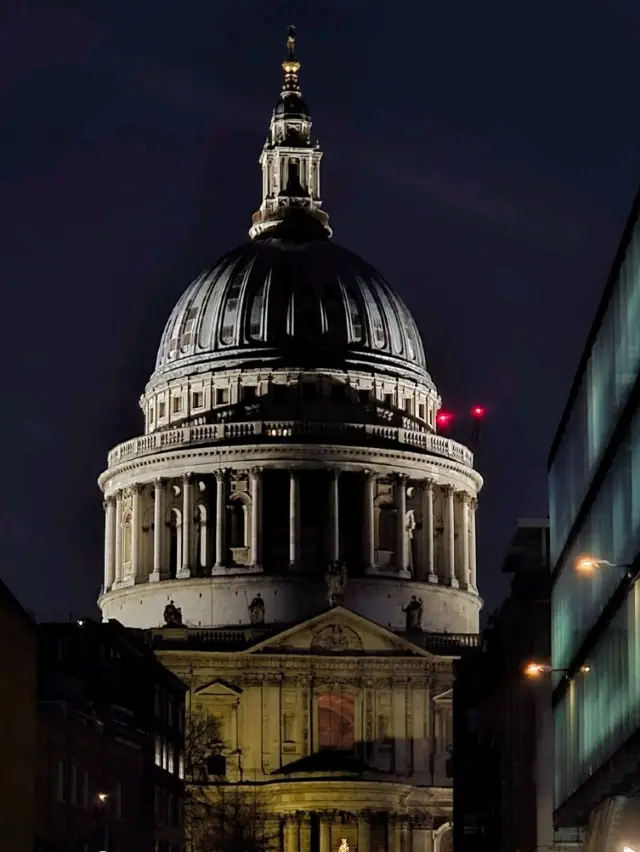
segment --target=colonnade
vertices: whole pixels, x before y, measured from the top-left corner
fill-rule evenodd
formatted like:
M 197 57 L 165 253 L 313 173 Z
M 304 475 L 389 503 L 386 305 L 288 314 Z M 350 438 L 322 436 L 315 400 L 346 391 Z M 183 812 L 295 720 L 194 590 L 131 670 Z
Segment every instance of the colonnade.
M 309 852 L 314 847 L 320 852 L 337 852 L 341 841 L 338 836 L 345 838 L 350 849 L 356 848 L 358 852 L 372 852 L 372 823 L 384 828 L 385 837 L 383 843 L 385 852 L 413 852 L 412 829 L 408 817 L 392 813 L 381 814 L 362 811 L 352 814 L 336 814 L 332 812 L 308 812 L 302 811 L 285 817 L 283 827 L 283 852 Z M 318 832 L 316 842 L 311 839 L 314 831 Z M 381 845 L 378 837 L 377 848 Z
M 230 568 L 255 572 L 262 571 L 264 468 L 253 467 L 241 470 L 219 470 L 215 472 L 215 501 L 209 502 L 205 481 L 188 472 L 179 479 L 158 478 L 148 484 L 137 484 L 111 493 L 105 500 L 104 576 L 105 588 L 171 578 L 181 579 L 204 574 L 227 574 Z M 417 480 L 400 473 L 389 478 L 365 469 L 363 487 L 362 561 L 364 573 L 376 576 L 388 574 L 423 581 L 476 590 L 475 521 L 476 499 L 472 494 L 428 479 Z M 290 468 L 289 475 L 288 561 L 291 571 L 301 569 L 301 486 L 304 468 Z M 352 506 L 341 507 L 340 468 L 329 468 L 327 530 L 328 562 L 341 561 L 341 512 L 349 512 Z M 212 523 L 208 512 L 216 512 Z

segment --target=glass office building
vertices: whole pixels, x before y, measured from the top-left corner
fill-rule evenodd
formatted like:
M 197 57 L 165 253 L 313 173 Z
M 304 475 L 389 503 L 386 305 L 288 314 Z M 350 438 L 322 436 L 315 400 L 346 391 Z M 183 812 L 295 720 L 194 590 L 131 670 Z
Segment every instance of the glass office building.
M 621 781 L 608 769 L 621 764 L 617 757 L 640 727 L 640 587 L 627 576 L 640 554 L 640 196 L 629 219 L 551 450 L 549 475 L 552 584 L 552 668 L 569 671 L 567 679 L 557 672 L 554 693 L 555 757 L 555 813 L 559 825 L 582 825 L 591 809 L 613 792 L 607 786 Z M 584 555 L 607 562 L 587 574 L 576 571 L 576 561 Z M 580 669 L 589 665 L 588 675 Z

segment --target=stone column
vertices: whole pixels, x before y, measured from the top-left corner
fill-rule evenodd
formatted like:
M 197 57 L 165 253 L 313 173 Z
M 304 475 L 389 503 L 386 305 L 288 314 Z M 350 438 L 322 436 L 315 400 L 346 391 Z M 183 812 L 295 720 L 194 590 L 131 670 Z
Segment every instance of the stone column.
M 397 524 L 396 535 L 396 567 L 399 573 L 408 575 L 408 553 L 407 551 L 408 539 L 406 528 L 406 517 L 407 513 L 406 504 L 406 487 L 408 479 L 406 475 L 402 474 L 398 474 L 395 481 L 396 493 L 396 501 L 395 499 Z
M 458 587 L 458 582 L 455 576 L 455 514 L 454 491 L 453 487 L 446 484 L 443 488 L 445 503 L 444 519 L 445 535 L 445 583 L 453 587 Z
M 191 577 L 193 541 L 193 480 L 191 472 L 183 475 L 182 480 L 182 494 L 183 498 L 182 519 L 182 564 L 181 569 L 177 572 L 176 577 L 180 579 Z
M 364 473 L 364 513 L 363 536 L 363 546 L 365 569 L 365 573 L 374 573 L 375 567 L 374 515 L 375 474 L 367 469 Z
M 332 852 L 331 847 L 331 820 L 329 816 L 321 813 L 319 823 L 319 852 Z
M 335 562 L 339 560 L 340 556 L 339 515 L 339 477 L 340 473 L 339 469 L 335 468 L 330 470 L 329 493 L 329 544 L 330 550 L 329 557 L 330 561 Z
M 295 470 L 290 470 L 290 506 L 289 510 L 290 514 L 289 525 L 289 557 L 290 567 L 295 569 L 299 567 L 300 557 L 300 490 L 299 473 Z
M 302 814 L 299 830 L 300 836 L 300 844 L 299 846 L 300 852 L 311 852 L 311 819 L 310 814 L 306 812 Z
M 299 852 L 299 831 L 297 817 L 294 814 L 287 819 L 285 827 L 285 852 Z
M 460 506 L 460 540 L 461 544 L 460 553 L 460 568 L 461 574 L 460 579 L 460 584 L 462 588 L 468 588 L 470 584 L 469 535 L 469 512 L 468 507 L 469 495 L 465 492 L 461 492 L 459 496 Z
M 131 566 L 130 570 L 131 578 L 130 582 L 134 584 L 138 582 L 140 578 L 140 536 L 142 519 L 141 518 L 141 498 L 142 488 L 139 484 L 134 484 L 131 489 L 132 499 L 131 526 Z
M 474 496 L 469 503 L 469 580 L 470 586 L 473 590 L 477 590 L 477 574 L 476 551 L 476 513 L 478 502 Z
M 357 844 L 357 848 L 358 852 L 370 852 L 371 848 L 371 837 L 369 815 L 361 811 L 358 815 Z
M 394 846 L 395 852 L 405 852 L 403 845 L 403 839 L 404 833 L 403 829 L 404 825 L 404 820 L 400 816 L 396 816 L 395 825 L 395 831 Z
M 154 480 L 154 510 L 153 533 L 153 568 L 149 578 L 150 582 L 157 582 L 164 578 L 164 573 L 162 567 L 164 536 L 165 523 L 164 522 L 164 481 L 161 477 Z
M 216 573 L 216 569 L 220 570 L 224 567 L 225 559 L 225 555 L 224 551 L 225 541 L 226 491 L 226 472 L 220 469 L 215 471 L 216 481 L 216 513 L 215 536 L 215 565 L 212 573 Z
M 425 549 L 427 581 L 433 583 L 437 583 L 438 581 L 435 564 L 434 511 L 434 480 L 427 479 L 423 483 L 423 540 Z
M 115 540 L 115 558 L 114 562 L 115 584 L 122 582 L 123 560 L 123 509 L 122 500 L 123 498 L 122 491 L 118 491 L 115 496 L 116 503 Z
M 252 567 L 256 568 L 261 566 L 262 557 L 261 550 L 261 517 L 262 515 L 260 502 L 262 498 L 262 468 L 253 468 L 250 473 L 251 515 L 251 555 L 250 562 Z
M 388 813 L 387 818 L 387 848 L 388 852 L 401 852 L 396 845 L 396 816 L 392 813 Z
M 103 592 L 107 592 L 113 584 L 115 579 L 115 548 L 116 526 L 116 502 L 114 497 L 110 495 L 106 497 L 104 502 L 105 516 L 104 570 L 104 587 Z

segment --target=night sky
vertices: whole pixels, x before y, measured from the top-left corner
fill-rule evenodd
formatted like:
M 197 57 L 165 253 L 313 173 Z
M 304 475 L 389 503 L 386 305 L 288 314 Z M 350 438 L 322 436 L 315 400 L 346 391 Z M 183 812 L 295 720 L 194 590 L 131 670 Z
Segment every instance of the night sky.
M 180 294 L 200 269 L 243 240 L 260 199 L 259 154 L 279 91 L 287 25 L 297 24 L 302 86 L 323 151 L 323 198 L 338 240 L 376 266 L 406 301 L 421 328 L 430 368 L 448 410 L 460 413 L 452 436 L 468 439 L 467 409 L 479 401 L 489 410 L 476 463 L 486 480 L 479 507 L 479 580 L 489 610 L 505 593 L 500 562 L 518 516 L 546 515 L 546 455 L 640 175 L 640 115 L 637 94 L 640 59 L 640 6 L 636 0 L 559 0 L 431 3 L 342 0 L 311 2 L 96 0 L 4 1 L 0 15 L 0 270 L 4 348 L 0 575 L 28 608 L 45 617 L 92 611 L 102 575 L 103 509 L 96 481 L 111 446 L 142 432 L 138 400 L 150 372 L 164 322 Z

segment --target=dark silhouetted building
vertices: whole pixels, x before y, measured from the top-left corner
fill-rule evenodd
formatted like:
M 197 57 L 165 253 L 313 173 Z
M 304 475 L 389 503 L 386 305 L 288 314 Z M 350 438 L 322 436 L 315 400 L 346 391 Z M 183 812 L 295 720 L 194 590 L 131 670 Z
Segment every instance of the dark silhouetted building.
M 0 581 L 0 834 L 0 849 L 4 852 L 31 852 L 33 844 L 33 825 L 35 813 L 36 731 L 36 625 L 2 581 Z
M 554 844 L 551 823 L 551 779 L 546 779 L 541 765 L 536 762 L 536 744 L 540 738 L 545 714 L 549 733 L 551 712 L 545 712 L 539 684 L 532 685 L 522 674 L 526 663 L 533 660 L 548 662 L 550 658 L 550 580 L 548 558 L 548 522 L 541 520 L 524 520 L 519 523 L 501 569 L 513 576 L 510 593 L 483 633 L 479 651 L 456 662 L 454 693 L 454 847 L 465 852 L 528 852 Z M 546 691 L 546 702 L 550 711 L 550 690 Z M 550 754 L 545 765 L 550 765 Z
M 37 795 L 37 849 L 70 852 L 183 852 L 182 808 L 184 792 L 183 770 L 185 685 L 159 662 L 141 636 L 121 626 L 118 622 L 96 623 L 88 620 L 70 624 L 44 624 L 39 627 L 39 761 Z
M 560 826 L 588 826 L 590 849 L 640 848 L 640 667 L 640 588 L 637 581 L 640 570 L 640 199 L 638 195 L 627 223 L 550 452 L 549 467 L 552 592 L 552 632 L 554 679 L 553 708 L 556 749 L 555 786 L 555 819 Z

